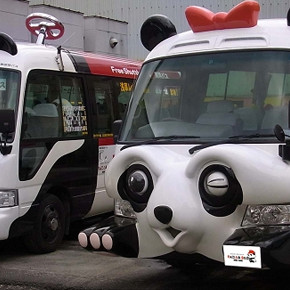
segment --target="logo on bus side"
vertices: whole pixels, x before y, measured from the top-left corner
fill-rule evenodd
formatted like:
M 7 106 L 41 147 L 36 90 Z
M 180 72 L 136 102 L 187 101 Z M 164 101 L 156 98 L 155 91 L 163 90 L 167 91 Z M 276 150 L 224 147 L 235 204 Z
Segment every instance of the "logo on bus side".
M 87 119 L 86 115 L 85 106 L 81 105 L 83 106 L 63 106 L 63 110 L 64 128 L 64 132 L 86 132 L 87 130 Z
M 255 246 L 241 246 L 225 245 L 223 246 L 225 265 L 230 266 L 246 267 L 255 268 L 260 268 L 262 267 L 261 256 L 261 250 L 259 247 Z
M 111 71 L 116 74 L 131 75 L 139 76 L 137 75 L 139 75 L 139 71 L 136 69 L 137 70 L 125 68 L 117 68 L 113 66 L 111 66 Z

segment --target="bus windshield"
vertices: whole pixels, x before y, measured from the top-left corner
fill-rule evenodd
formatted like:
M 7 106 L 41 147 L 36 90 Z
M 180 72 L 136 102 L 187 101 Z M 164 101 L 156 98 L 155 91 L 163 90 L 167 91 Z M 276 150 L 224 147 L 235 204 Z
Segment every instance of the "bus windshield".
M 140 141 L 159 137 L 186 136 L 194 138 L 194 142 L 223 140 L 235 136 L 255 136 L 273 143 L 273 129 L 277 123 L 287 132 L 289 125 L 288 114 L 290 94 L 290 52 L 269 50 L 261 51 L 246 51 L 224 52 L 180 56 L 149 62 L 144 64 L 133 94 L 120 138 L 120 141 Z
M 15 71 L 3 69 L 0 69 L 0 110 L 3 109 L 12 109 L 16 111 L 16 107 L 18 102 L 18 98 L 20 81 L 20 73 Z

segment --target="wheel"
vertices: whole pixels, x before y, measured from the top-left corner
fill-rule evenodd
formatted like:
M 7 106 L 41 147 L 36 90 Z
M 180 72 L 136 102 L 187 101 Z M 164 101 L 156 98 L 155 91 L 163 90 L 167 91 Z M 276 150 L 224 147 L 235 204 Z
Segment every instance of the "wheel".
M 64 236 L 65 228 L 65 210 L 63 204 L 57 196 L 53 195 L 48 195 L 40 204 L 39 209 L 36 220 L 34 225 L 34 229 L 28 235 L 24 237 L 24 243 L 28 250 L 34 253 L 41 254 L 55 251 L 62 241 Z

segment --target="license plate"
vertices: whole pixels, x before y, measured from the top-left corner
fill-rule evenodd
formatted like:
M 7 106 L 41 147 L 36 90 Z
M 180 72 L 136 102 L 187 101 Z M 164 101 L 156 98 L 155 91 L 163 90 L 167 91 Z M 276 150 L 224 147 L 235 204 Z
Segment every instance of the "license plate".
M 223 245 L 224 260 L 224 264 L 227 266 L 245 267 L 250 268 L 262 268 L 261 254 L 261 250 L 260 247 L 254 246 L 239 246 L 227 245 Z

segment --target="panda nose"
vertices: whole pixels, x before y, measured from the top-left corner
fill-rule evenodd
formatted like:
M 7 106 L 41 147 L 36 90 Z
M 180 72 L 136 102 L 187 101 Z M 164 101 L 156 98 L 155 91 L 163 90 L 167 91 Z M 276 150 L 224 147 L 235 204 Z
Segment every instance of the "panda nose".
M 158 207 L 154 208 L 154 214 L 158 221 L 159 221 L 164 224 L 168 224 L 171 220 L 173 215 L 173 213 L 172 209 L 167 206 L 156 206 Z

